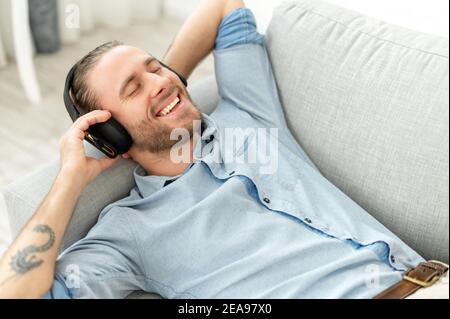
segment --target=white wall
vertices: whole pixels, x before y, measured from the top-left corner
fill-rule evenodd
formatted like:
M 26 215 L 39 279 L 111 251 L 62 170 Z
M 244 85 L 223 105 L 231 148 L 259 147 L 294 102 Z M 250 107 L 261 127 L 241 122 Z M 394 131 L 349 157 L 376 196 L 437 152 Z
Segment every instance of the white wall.
M 163 6 L 164 14 L 168 15 L 168 16 L 182 20 L 185 20 L 196 6 L 200 3 L 201 0 L 163 0 Z
M 161 0 L 58 0 L 59 12 L 59 23 L 61 36 L 63 43 L 70 43 L 78 40 L 81 32 L 89 31 L 98 25 L 102 25 L 112 27 L 123 27 L 133 22 L 152 22 L 161 17 L 162 9 Z M 0 0 L 0 38 L 3 44 L 3 49 L 10 58 L 14 59 L 11 19 L 11 0 Z M 65 27 L 65 21 L 68 15 L 66 11 L 67 5 L 74 4 L 80 9 L 80 29 L 69 28 Z M 0 61 L 2 59 L 0 50 Z
M 448 38 L 449 30 L 449 0 L 342 0 L 328 0 L 328 1 L 381 20 L 419 31 L 439 35 Z M 245 0 L 246 5 L 253 10 L 258 21 L 259 28 L 260 32 L 265 32 L 272 15 L 273 8 L 285 0 Z M 201 0 L 165 0 L 165 12 L 173 16 L 184 20 Z
M 1 31 L 3 29 L 2 26 L 6 25 L 6 21 L 4 21 L 6 17 L 5 13 L 2 12 L 6 9 L 5 3 L 4 5 L 4 0 L 0 0 L 0 68 L 5 65 L 6 65 L 6 55 L 5 48 L 3 43 L 4 39 L 2 41 L 2 33 L 6 33 Z
M 357 0 L 328 0 L 332 2 L 350 8 L 354 10 L 384 21 L 422 32 L 439 35 L 448 38 L 449 36 L 449 1 L 447 0 Z
M 444 0 L 326 0 L 387 22 L 399 25 L 426 33 L 436 34 L 448 38 L 449 34 L 449 0 Z M 149 22 L 161 16 L 160 0 L 58 0 L 61 4 L 74 2 L 81 6 L 81 32 L 91 28 L 98 23 L 113 26 L 119 26 L 128 24 L 130 19 Z M 0 37 L 3 42 L 3 50 L 0 47 L 0 61 L 2 58 L 2 50 L 10 57 L 13 57 L 10 14 L 10 0 L 0 0 Z M 247 6 L 253 10 L 257 18 L 260 32 L 264 33 L 271 19 L 273 8 L 284 0 L 245 0 Z M 188 16 L 201 0 L 162 0 L 165 14 L 183 20 Z M 64 42 L 75 41 L 78 37 L 79 30 L 61 30 Z

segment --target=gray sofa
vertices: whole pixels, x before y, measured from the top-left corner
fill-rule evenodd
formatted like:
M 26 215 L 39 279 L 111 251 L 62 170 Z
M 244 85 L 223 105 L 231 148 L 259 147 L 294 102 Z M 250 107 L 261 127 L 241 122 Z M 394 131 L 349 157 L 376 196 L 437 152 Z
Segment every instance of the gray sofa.
M 448 262 L 449 244 L 449 75 L 448 40 L 387 24 L 318 0 L 287 1 L 276 9 L 267 33 L 267 45 L 288 122 L 294 135 L 324 175 L 386 226 L 427 259 L 437 259 Z M 95 222 L 101 209 L 109 203 L 127 195 L 134 184 L 131 171 L 137 165 L 130 161 L 122 161 L 115 167 L 97 178 L 86 190 L 79 201 L 64 240 L 63 248 L 84 236 Z M 58 168 L 58 162 L 10 185 L 5 192 L 12 232 L 15 234 L 35 210 L 50 187 Z M 212 77 L 191 90 L 194 99 L 204 112 L 212 113 L 218 100 L 216 81 Z

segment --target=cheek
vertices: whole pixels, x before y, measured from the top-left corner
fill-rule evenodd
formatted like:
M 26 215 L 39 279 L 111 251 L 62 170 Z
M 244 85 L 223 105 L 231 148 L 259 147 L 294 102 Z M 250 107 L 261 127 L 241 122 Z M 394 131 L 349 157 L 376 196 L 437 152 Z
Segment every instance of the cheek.
M 169 78 L 171 83 L 178 87 L 180 87 L 181 86 L 182 88 L 182 84 L 180 82 L 177 76 L 176 75 L 172 75 L 172 73 Z
M 150 110 L 149 105 L 149 100 L 150 99 L 146 98 L 146 94 L 141 94 L 137 97 L 127 105 L 124 107 L 124 111 L 125 115 L 129 120 L 133 121 L 146 119 L 146 118 L 150 115 L 146 113 Z
M 183 88 L 184 91 L 184 86 L 183 84 L 176 74 L 168 70 L 165 71 L 168 73 L 163 74 L 168 78 L 169 78 L 172 83 L 179 87 Z
M 117 113 L 113 115 L 116 120 L 117 120 L 128 130 L 132 127 L 134 127 L 143 120 L 147 119 L 146 109 L 143 107 L 133 106 L 130 104 L 127 105 L 122 107 L 122 109 L 118 115 Z

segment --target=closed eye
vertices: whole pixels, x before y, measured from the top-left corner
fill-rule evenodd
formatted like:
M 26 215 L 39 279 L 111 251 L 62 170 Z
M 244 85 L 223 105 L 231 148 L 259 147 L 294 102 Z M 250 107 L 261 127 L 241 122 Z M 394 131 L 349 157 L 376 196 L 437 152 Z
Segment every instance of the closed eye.
M 153 73 L 157 73 L 161 71 L 162 69 L 162 67 L 158 61 L 153 59 L 147 66 L 148 68 L 148 72 Z M 141 84 L 138 84 L 130 93 L 127 97 L 132 97 L 136 96 L 139 92 L 141 88 Z
M 135 89 L 128 95 L 128 97 L 132 97 L 136 95 L 140 89 L 141 87 L 140 83 L 139 85 L 137 85 Z
M 159 66 L 152 66 L 154 67 L 150 67 L 149 70 L 150 73 L 156 73 L 160 71 L 161 69 L 161 67 Z
M 148 70 L 148 72 L 152 73 L 156 73 L 160 71 L 161 70 L 161 66 L 159 62 L 155 59 L 152 59 L 148 65 L 147 64 Z

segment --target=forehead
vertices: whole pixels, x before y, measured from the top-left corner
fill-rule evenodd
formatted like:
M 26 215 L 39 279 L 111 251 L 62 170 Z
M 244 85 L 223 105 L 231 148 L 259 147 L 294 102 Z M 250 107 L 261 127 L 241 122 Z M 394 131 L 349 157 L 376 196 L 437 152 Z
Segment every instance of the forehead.
M 101 92 L 118 92 L 122 83 L 128 76 L 132 74 L 135 69 L 142 65 L 143 62 L 151 56 L 148 53 L 136 47 L 122 45 L 114 48 L 104 54 L 96 64 L 88 76 L 89 86 L 102 95 Z
M 146 52 L 138 48 L 131 46 L 122 45 L 114 48 L 105 53 L 97 63 L 95 69 L 102 71 L 104 71 L 110 68 L 113 68 L 117 70 L 122 66 L 123 67 L 129 66 L 130 64 L 138 62 L 142 63 L 142 59 L 148 58 L 150 55 Z

